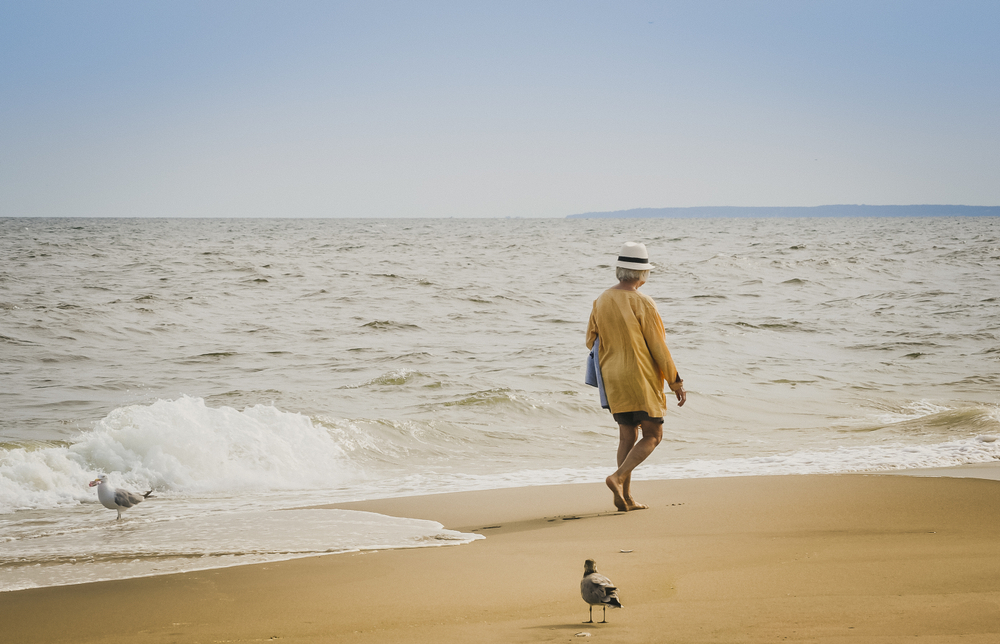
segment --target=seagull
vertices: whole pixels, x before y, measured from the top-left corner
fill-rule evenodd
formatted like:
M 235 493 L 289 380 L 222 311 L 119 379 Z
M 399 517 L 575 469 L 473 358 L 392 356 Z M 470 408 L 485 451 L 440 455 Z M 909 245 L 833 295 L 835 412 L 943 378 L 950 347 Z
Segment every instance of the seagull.
M 116 520 L 121 519 L 122 515 L 122 511 L 136 505 L 152 495 L 153 490 L 141 495 L 123 490 L 119 490 L 110 485 L 106 475 L 101 474 L 98 478 L 89 483 L 89 487 L 98 486 L 98 498 L 102 504 L 109 509 L 117 510 L 118 515 Z
M 590 606 L 590 620 L 583 623 L 593 623 L 592 609 L 594 605 L 601 605 L 604 610 L 604 620 L 600 623 L 606 623 L 606 609 L 609 605 L 615 608 L 621 608 L 617 589 L 607 577 L 597 572 L 595 560 L 589 559 L 585 562 L 584 576 L 581 582 L 581 596 Z

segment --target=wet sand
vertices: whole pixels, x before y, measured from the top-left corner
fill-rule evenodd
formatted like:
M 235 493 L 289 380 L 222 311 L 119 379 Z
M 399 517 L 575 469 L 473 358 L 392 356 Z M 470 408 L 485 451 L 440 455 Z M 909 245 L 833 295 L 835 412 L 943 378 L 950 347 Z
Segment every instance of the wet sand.
M 914 642 L 1000 642 L 1000 482 L 978 478 L 842 475 L 766 477 L 634 482 L 635 498 L 652 506 L 646 511 L 616 513 L 604 483 L 472 492 L 342 504 L 336 506 L 439 521 L 449 528 L 480 532 L 488 538 L 463 546 L 341 554 L 275 563 L 121 581 L 0 593 L 0 642 L 569 642 Z M 584 624 L 589 612 L 578 591 L 587 557 L 618 585 L 624 609 L 608 611 L 608 624 Z

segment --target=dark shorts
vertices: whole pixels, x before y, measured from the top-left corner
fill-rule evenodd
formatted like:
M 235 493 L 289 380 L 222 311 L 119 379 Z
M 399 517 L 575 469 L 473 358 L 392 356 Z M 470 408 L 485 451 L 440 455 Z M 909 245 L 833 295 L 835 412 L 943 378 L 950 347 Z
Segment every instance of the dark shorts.
M 664 423 L 663 417 L 650 417 L 646 411 L 636 411 L 634 412 L 614 413 L 613 417 L 616 422 L 621 425 L 631 426 L 635 426 L 639 425 L 641 421 L 651 421 L 660 424 Z

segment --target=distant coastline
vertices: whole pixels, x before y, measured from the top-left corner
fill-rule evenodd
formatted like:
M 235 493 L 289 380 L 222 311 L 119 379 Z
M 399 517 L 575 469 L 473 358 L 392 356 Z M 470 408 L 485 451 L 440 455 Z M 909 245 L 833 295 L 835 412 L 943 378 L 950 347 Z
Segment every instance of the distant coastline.
M 636 208 L 616 211 L 592 212 L 569 215 L 566 218 L 736 218 L 745 217 L 762 218 L 785 217 L 935 217 L 958 216 L 1000 216 L 1000 206 L 932 205 L 825 205 L 808 207 L 754 207 L 720 206 L 649 208 Z

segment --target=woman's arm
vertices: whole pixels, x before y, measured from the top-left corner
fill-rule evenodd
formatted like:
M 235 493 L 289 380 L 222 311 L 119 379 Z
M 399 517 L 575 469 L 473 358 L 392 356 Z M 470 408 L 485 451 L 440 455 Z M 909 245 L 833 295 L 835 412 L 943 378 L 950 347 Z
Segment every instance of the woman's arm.
M 679 375 L 665 340 L 665 331 L 663 323 L 654 303 L 650 300 L 644 316 L 640 321 L 643 335 L 647 346 L 654 363 L 660 372 L 662 378 L 673 392 L 677 393 L 683 389 L 683 382 Z

